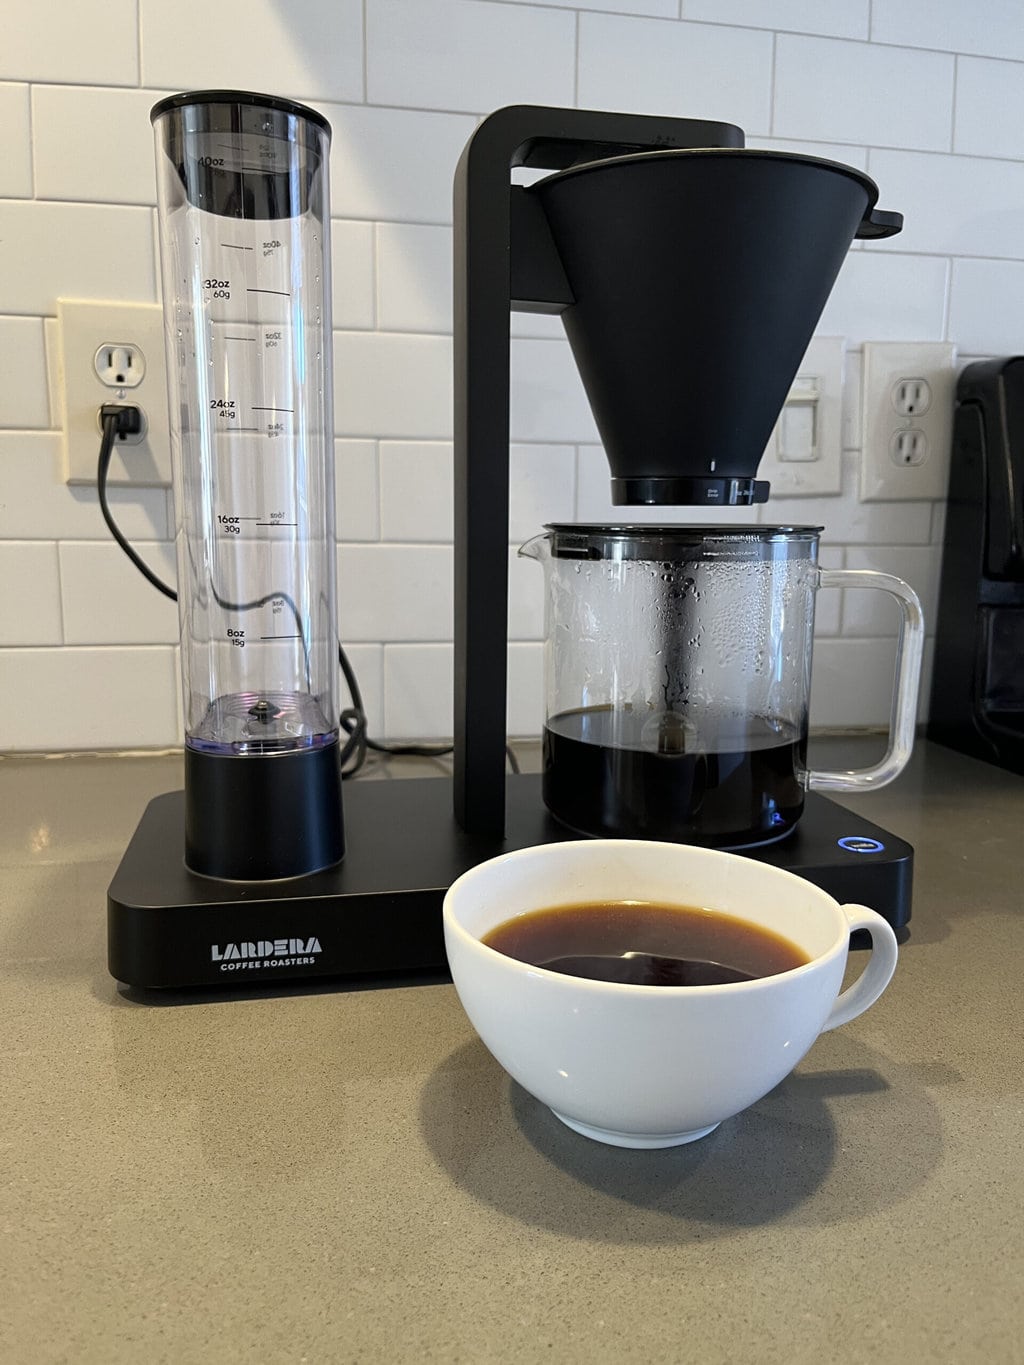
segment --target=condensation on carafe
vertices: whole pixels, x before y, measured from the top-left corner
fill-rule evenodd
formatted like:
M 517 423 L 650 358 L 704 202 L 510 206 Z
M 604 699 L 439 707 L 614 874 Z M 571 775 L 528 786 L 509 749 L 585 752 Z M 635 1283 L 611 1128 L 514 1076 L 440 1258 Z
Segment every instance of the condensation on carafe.
M 687 564 L 663 564 L 649 567 L 657 612 L 655 657 L 660 663 L 651 681 L 654 691 L 641 702 L 649 714 L 640 731 L 640 744 L 647 751 L 667 756 L 773 744 L 781 732 L 800 731 L 807 718 L 794 713 L 794 697 L 806 694 L 806 689 L 793 684 L 803 671 L 809 636 L 807 564 L 804 560 L 722 561 Z M 805 613 L 805 621 L 794 621 L 793 612 Z

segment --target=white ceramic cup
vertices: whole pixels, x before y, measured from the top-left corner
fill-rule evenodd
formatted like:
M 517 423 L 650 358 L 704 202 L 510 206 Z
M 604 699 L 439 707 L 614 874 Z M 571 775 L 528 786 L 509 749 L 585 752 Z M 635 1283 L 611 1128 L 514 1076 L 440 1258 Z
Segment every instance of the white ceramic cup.
M 457 879 L 445 896 L 443 914 L 446 948 L 454 984 L 468 1016 L 484 1043 L 507 1072 L 573 1130 L 605 1143 L 632 1148 L 667 1147 L 696 1140 L 764 1096 L 794 1068 L 821 1033 L 854 1019 L 882 995 L 895 970 L 898 946 L 891 926 L 874 911 L 858 905 L 841 905 L 813 884 L 789 872 L 734 854 L 670 843 L 597 839 L 530 847 L 482 863 Z M 481 937 L 508 919 L 525 912 L 588 901 L 635 900 L 704 907 L 721 911 L 784 935 L 807 953 L 809 963 L 776 975 L 737 983 L 691 987 L 643 986 L 579 978 L 524 964 L 481 943 Z M 861 977 L 840 995 L 852 930 L 867 929 L 873 946 Z

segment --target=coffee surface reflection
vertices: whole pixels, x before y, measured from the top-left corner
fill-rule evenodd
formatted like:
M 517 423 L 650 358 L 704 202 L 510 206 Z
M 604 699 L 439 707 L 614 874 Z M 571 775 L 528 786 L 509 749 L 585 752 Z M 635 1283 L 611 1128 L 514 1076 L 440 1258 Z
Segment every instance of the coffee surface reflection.
M 525 963 L 573 976 L 634 985 L 685 987 L 737 983 L 774 975 L 808 963 L 809 957 L 789 939 L 735 916 L 702 907 L 640 901 L 592 901 L 536 909 L 506 920 L 481 938 L 487 946 Z

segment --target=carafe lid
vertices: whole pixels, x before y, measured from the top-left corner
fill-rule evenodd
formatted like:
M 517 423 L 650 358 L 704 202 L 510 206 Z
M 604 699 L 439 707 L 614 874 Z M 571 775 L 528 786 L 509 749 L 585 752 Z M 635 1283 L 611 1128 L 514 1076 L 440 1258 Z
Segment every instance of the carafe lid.
M 721 559 L 732 561 L 814 557 L 822 528 L 818 526 L 710 525 L 680 524 L 650 525 L 612 525 L 554 523 L 546 525 L 553 557 L 582 560 L 649 561 L 679 562 Z

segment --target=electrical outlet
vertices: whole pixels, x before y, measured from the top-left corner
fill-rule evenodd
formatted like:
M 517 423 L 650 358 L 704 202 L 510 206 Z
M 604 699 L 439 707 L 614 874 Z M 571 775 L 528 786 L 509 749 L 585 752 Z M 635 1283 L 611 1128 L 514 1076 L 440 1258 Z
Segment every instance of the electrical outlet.
M 114 303 L 59 299 L 56 343 L 50 353 L 57 370 L 51 387 L 58 396 L 64 435 L 64 479 L 69 484 L 95 484 L 101 433 L 99 410 L 103 403 L 123 401 L 139 406 L 143 416 L 142 429 L 136 436 L 116 440 L 109 468 L 108 485 L 170 486 L 171 478 L 162 308 L 154 304 Z
M 943 499 L 947 492 L 955 387 L 955 349 L 951 343 L 864 343 L 862 382 L 862 451 L 860 489 L 861 501 Z
M 94 368 L 99 379 L 107 388 L 137 388 L 145 378 L 146 368 L 144 353 L 135 345 L 129 344 L 105 344 L 98 349 L 94 358 Z

